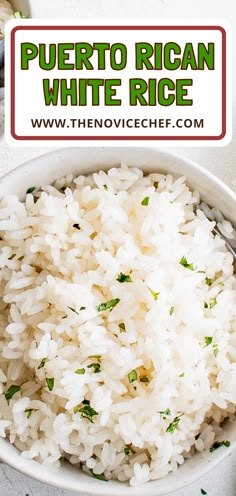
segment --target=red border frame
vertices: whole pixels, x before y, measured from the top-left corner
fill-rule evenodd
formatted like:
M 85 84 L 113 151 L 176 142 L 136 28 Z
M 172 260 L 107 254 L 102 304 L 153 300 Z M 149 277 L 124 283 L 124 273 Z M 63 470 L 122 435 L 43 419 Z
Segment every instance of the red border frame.
M 12 29 L 11 36 L 11 41 L 10 84 L 11 105 L 10 118 L 10 129 L 11 135 L 15 140 L 20 141 L 26 140 L 33 141 L 99 141 L 103 140 L 116 141 L 120 140 L 129 141 L 175 141 L 192 140 L 196 141 L 207 140 L 218 141 L 223 139 L 226 134 L 226 32 L 224 28 L 220 26 L 193 26 L 167 26 L 169 25 L 161 26 L 84 26 L 51 26 L 18 26 Z M 143 136 L 69 136 L 40 136 L 36 137 L 30 136 L 18 136 L 15 131 L 15 35 L 18 30 L 23 30 L 27 31 L 32 30 L 45 30 L 50 30 L 105 30 L 165 30 L 169 29 L 174 30 L 217 30 L 221 32 L 222 36 L 222 131 L 220 135 L 216 136 Z

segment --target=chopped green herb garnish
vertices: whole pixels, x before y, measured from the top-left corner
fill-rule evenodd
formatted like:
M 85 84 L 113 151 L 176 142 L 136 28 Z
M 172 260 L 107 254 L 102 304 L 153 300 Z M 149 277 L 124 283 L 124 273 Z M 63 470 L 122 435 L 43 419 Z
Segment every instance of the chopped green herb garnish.
M 106 302 L 100 304 L 96 306 L 97 311 L 99 312 L 104 311 L 108 309 L 110 309 L 112 310 L 120 301 L 119 297 L 114 299 L 110 300 Z
M 37 188 L 34 186 L 30 187 L 29 187 L 26 192 L 26 194 L 30 194 L 34 192 Z
M 179 263 L 184 267 L 188 269 L 193 271 L 195 270 L 193 264 L 194 263 L 188 263 L 188 262 L 185 256 L 183 256 L 180 261 Z
M 11 255 L 8 259 L 9 260 L 13 260 L 15 258 L 16 254 L 15 253 Z
M 25 19 L 26 18 L 22 12 L 20 11 L 18 11 L 14 13 L 14 18 L 18 18 Z
M 198 270 L 197 273 L 201 273 L 205 274 L 206 271 L 202 270 Z
M 79 412 L 80 408 L 77 406 L 73 408 L 73 413 L 76 414 Z
M 168 408 L 164 411 L 160 411 L 160 413 L 159 411 L 160 415 L 169 416 L 171 415 L 171 412 L 169 408 Z
M 224 286 L 224 281 L 223 283 L 222 281 L 218 283 L 218 285 L 223 286 Z
M 33 409 L 25 409 L 24 411 L 27 415 L 27 419 L 29 419 L 31 416 L 33 412 Z
M 94 478 L 95 478 L 102 481 L 108 481 L 103 473 L 101 474 L 95 474 L 91 468 L 90 471 Z
M 52 391 L 54 387 L 54 378 L 46 378 L 46 381 L 49 391 Z
M 131 383 L 137 380 L 137 374 L 136 370 L 132 370 L 128 375 L 129 384 L 130 383 Z
M 219 448 L 223 446 L 228 447 L 231 445 L 230 441 L 226 440 L 222 441 L 215 441 L 212 446 L 211 446 L 209 450 L 211 453 L 218 449 Z
M 185 373 L 184 372 L 180 374 L 179 377 L 181 378 L 185 376 Z
M 80 230 L 81 229 L 79 224 L 78 223 L 74 223 L 73 226 L 75 229 Z
M 21 387 L 17 385 L 11 385 L 8 389 L 6 393 L 5 392 L 5 396 L 6 400 L 10 400 L 15 394 L 21 390 Z
M 212 279 L 211 279 L 207 277 L 205 279 L 205 283 L 209 286 L 213 285 L 212 284 Z
M 126 445 L 124 449 L 124 453 L 127 455 L 131 454 L 135 454 L 135 452 L 131 445 L 131 444 L 127 445 Z
M 77 369 L 75 372 L 76 374 L 81 375 L 85 374 L 85 368 L 79 368 L 81 369 Z
M 166 432 L 171 433 L 173 433 L 177 428 L 178 430 L 179 423 L 181 419 L 181 417 L 185 414 L 181 414 L 181 415 L 175 417 L 173 421 L 173 422 L 170 423 L 166 430 Z
M 146 206 L 150 205 L 149 204 L 149 202 L 150 198 L 148 197 L 146 197 L 142 200 L 141 205 Z
M 140 378 L 140 382 L 144 383 L 148 383 L 149 381 L 149 379 L 145 376 L 141 377 Z
M 44 367 L 46 363 L 48 360 L 48 358 L 43 358 L 40 363 L 38 367 L 38 370 Z
M 201 495 L 205 495 L 203 496 L 207 495 L 207 493 L 204 489 L 201 489 Z
M 210 346 L 208 345 L 212 344 L 212 342 L 213 338 L 209 336 L 207 336 L 203 339 L 205 339 L 205 347 Z
M 101 355 L 91 355 L 87 358 L 96 358 L 100 364 L 101 360 Z
M 100 363 L 90 363 L 92 364 L 88 365 L 88 368 L 93 368 L 94 373 L 100 373 L 101 371 L 100 367 L 101 367 Z
M 81 307 L 80 307 L 79 311 L 81 311 L 86 309 L 87 308 L 83 306 Z
M 105 184 L 104 183 L 103 188 L 106 190 L 108 190 L 108 186 Z
M 215 357 L 216 359 L 219 353 L 219 351 L 218 344 L 214 344 L 213 347 L 213 353 Z
M 204 308 L 206 309 L 210 307 L 208 305 L 205 301 L 204 303 Z
M 89 421 L 89 422 L 94 423 L 93 421 L 93 417 L 98 415 L 98 411 L 97 413 L 89 404 L 86 404 L 86 405 L 78 410 L 78 412 L 82 414 L 82 417 Z
M 211 310 L 217 303 L 217 301 L 215 297 L 211 298 L 210 305 Z
M 132 282 L 132 280 L 130 276 L 131 275 L 127 275 L 121 272 L 118 276 L 116 280 L 121 283 L 128 282 Z
M 148 288 L 154 299 L 154 301 L 157 301 L 160 294 L 160 292 L 154 292 L 149 286 Z
M 129 455 L 131 452 L 131 450 L 127 447 L 125 447 L 124 450 L 125 455 Z
M 170 317 L 174 312 L 174 307 L 172 306 L 169 311 Z
M 70 309 L 70 310 L 78 315 L 80 314 L 75 310 L 77 309 L 74 308 L 69 306 L 66 308 Z
M 126 331 L 126 329 L 125 322 L 124 324 L 123 322 L 119 324 L 119 328 L 124 331 Z

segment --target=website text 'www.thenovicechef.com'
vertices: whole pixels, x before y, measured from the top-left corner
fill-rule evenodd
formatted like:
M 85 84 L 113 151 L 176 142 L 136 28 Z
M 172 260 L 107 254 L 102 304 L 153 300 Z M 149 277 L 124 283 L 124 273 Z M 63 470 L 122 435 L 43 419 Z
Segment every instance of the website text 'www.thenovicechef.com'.
M 31 121 L 32 128 L 72 128 L 70 129 L 79 128 L 150 128 L 159 128 L 157 129 L 166 128 L 204 128 L 204 119 L 184 119 L 180 118 L 175 120 L 171 119 L 150 119 L 146 118 L 142 119 L 135 118 L 121 119 L 97 119 L 89 118 L 81 119 L 72 118 L 68 119 L 54 118 L 50 119 L 46 118 L 32 118 Z

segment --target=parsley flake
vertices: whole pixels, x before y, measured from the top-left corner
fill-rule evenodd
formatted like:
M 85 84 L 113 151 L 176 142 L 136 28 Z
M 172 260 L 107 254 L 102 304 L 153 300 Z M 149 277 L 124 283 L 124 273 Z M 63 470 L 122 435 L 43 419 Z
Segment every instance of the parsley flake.
M 123 322 L 119 324 L 119 328 L 123 331 L 127 331 L 126 330 L 125 322 L 124 324 Z
M 110 300 L 106 302 L 100 304 L 96 306 L 97 311 L 99 312 L 104 311 L 108 309 L 110 309 L 112 310 L 120 301 L 119 297 L 114 299 Z
M 142 200 L 141 205 L 146 206 L 150 205 L 149 204 L 149 202 L 150 198 L 148 197 L 146 197 Z
M 72 307 L 68 306 L 67 305 L 68 310 L 69 308 L 70 310 L 78 315 L 79 315 L 78 311 L 76 311 L 76 309 Z
M 48 358 L 43 358 L 40 363 L 38 367 L 38 370 L 44 367 L 46 363 L 48 360 Z
M 105 183 L 103 186 L 104 189 L 108 191 L 108 187 Z
M 93 372 L 96 373 L 100 373 L 101 371 L 100 367 L 101 367 L 100 363 L 90 363 L 92 364 L 88 365 L 88 368 L 92 368 L 94 369 Z
M 91 355 L 87 358 L 96 358 L 100 364 L 101 360 L 101 355 Z
M 207 336 L 203 339 L 205 339 L 205 347 L 210 346 L 208 345 L 212 344 L 212 342 L 213 338 L 209 336 Z
M 33 412 L 33 409 L 25 409 L 24 411 L 27 415 L 26 414 L 27 418 L 28 420 L 31 416 Z
M 46 381 L 48 388 L 49 391 L 52 391 L 54 387 L 54 378 L 46 378 Z
M 37 188 L 34 186 L 30 187 L 29 187 L 26 192 L 26 194 L 32 194 Z
M 80 230 L 81 229 L 79 224 L 78 223 L 74 223 L 73 226 L 75 229 Z
M 6 400 L 10 400 L 15 394 L 21 390 L 21 387 L 17 385 L 11 385 L 8 389 L 6 393 L 5 392 L 5 396 Z
M 203 489 L 201 487 L 201 495 L 207 495 L 207 492 Z
M 16 254 L 14 253 L 7 259 L 9 260 L 13 260 L 15 258 Z
M 212 279 L 211 279 L 207 277 L 205 279 L 205 283 L 209 286 L 213 285 L 212 284 Z
M 82 417 L 89 421 L 89 422 L 94 423 L 93 421 L 93 417 L 98 415 L 98 412 L 95 411 L 90 405 L 91 404 L 86 404 L 86 405 L 79 409 L 78 412 L 82 414 Z
M 90 471 L 94 478 L 99 479 L 97 480 L 106 481 L 107 483 L 108 479 L 105 477 L 104 473 L 100 474 L 95 474 L 91 468 Z
M 185 373 L 184 372 L 180 374 L 179 377 L 181 378 L 185 376 Z
M 140 377 L 140 382 L 143 383 L 148 383 L 149 381 L 148 377 L 144 376 L 142 377 Z
M 127 447 L 125 447 L 124 450 L 125 455 L 129 455 L 131 452 L 129 448 Z
M 213 297 L 212 299 L 211 297 L 210 305 L 210 309 L 212 309 L 217 303 L 217 301 L 215 297 Z
M 174 312 L 174 307 L 172 306 L 169 311 L 170 317 Z
M 137 374 L 136 370 L 132 370 L 128 375 L 129 384 L 130 383 L 131 383 L 137 380 Z
M 218 449 L 219 448 L 223 446 L 228 447 L 226 448 L 230 447 L 231 443 L 229 442 L 231 441 L 225 440 L 221 441 L 215 441 L 212 446 L 211 446 L 209 450 L 211 453 Z
M 133 448 L 132 448 L 130 444 L 128 445 L 126 445 L 124 449 L 124 453 L 127 455 L 131 454 L 135 454 L 135 452 Z
M 22 12 L 20 11 L 18 11 L 14 13 L 14 18 L 18 19 L 17 18 L 25 19 L 26 18 Z
M 121 283 L 128 282 L 132 282 L 132 280 L 130 276 L 131 275 L 127 275 L 121 272 L 118 276 L 116 280 Z
M 214 344 L 213 347 L 213 353 L 215 358 L 217 358 L 217 357 L 219 353 L 219 349 L 218 344 Z
M 79 375 L 81 375 L 85 374 L 85 368 L 80 368 L 76 370 L 75 373 Z
M 193 264 L 194 263 L 189 263 L 186 258 L 187 257 L 183 256 L 180 261 L 179 263 L 184 267 L 192 271 L 194 271 L 195 270 Z
M 149 286 L 148 289 L 152 295 L 154 299 L 154 301 L 157 301 L 160 294 L 160 292 L 157 292 L 153 291 Z
M 204 308 L 206 309 L 210 307 L 208 305 L 205 301 L 204 303 Z
M 175 417 L 174 419 L 169 425 L 166 430 L 166 432 L 171 433 L 173 433 L 177 428 L 178 430 L 179 423 L 181 419 L 181 417 L 185 414 L 180 414 L 180 415 Z
M 168 407 L 165 411 L 161 411 L 159 412 L 161 416 L 162 415 L 163 417 L 163 415 L 166 416 L 170 416 L 171 414 L 171 412 L 169 408 Z

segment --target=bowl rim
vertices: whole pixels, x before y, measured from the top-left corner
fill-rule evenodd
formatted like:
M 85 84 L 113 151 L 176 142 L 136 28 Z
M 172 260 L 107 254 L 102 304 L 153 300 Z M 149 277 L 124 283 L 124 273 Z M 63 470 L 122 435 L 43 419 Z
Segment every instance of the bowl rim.
M 124 486 L 120 482 L 112 481 L 110 487 L 98 481 L 90 480 L 98 484 L 87 481 L 80 481 L 79 476 L 77 486 L 73 480 L 71 484 L 61 479 L 57 481 L 57 472 L 53 469 L 50 475 L 44 466 L 33 460 L 24 459 L 17 454 L 14 457 L 13 454 L 4 456 L 4 443 L 10 444 L 8 440 L 3 440 L 3 450 L 0 449 L 0 454 L 1 460 L 20 472 L 37 480 L 62 489 L 70 490 L 94 496 L 96 495 L 101 496 L 130 496 L 135 494 L 143 496 L 162 495 L 176 491 L 192 483 L 209 472 L 217 465 L 233 452 L 236 446 L 236 436 L 229 448 L 220 450 L 212 454 L 210 460 L 201 468 L 200 473 L 197 469 L 195 472 L 183 477 L 187 480 L 174 481 L 173 487 L 169 487 L 160 491 L 160 493 L 155 485 L 156 480 L 138 487 Z M 201 175 L 203 180 L 205 176 L 211 181 L 213 185 L 217 185 L 224 195 L 226 195 L 232 202 L 236 202 L 236 193 L 220 179 L 212 173 L 194 161 L 184 157 L 179 153 L 157 147 L 91 147 L 65 147 L 61 148 L 41 154 L 21 164 L 6 174 L 0 177 L 0 184 L 17 174 L 23 174 L 36 163 L 38 168 L 45 159 L 53 159 L 59 156 L 63 157 L 71 153 L 77 151 L 79 160 L 79 153 L 81 148 L 86 152 L 92 148 L 93 151 L 111 149 L 118 152 L 122 149 L 131 151 L 144 150 L 150 150 L 160 156 L 175 159 L 180 163 L 187 165 L 193 170 Z M 78 161 L 78 169 L 82 169 L 86 166 L 81 166 Z M 45 177 L 48 173 L 48 169 L 45 167 Z M 102 168 L 95 165 L 95 169 Z M 116 488 L 112 485 L 116 482 Z M 37 175 L 37 168 L 35 172 Z
M 0 176 L 0 183 L 6 179 L 21 171 L 26 170 L 34 162 L 42 161 L 46 158 L 52 158 L 59 154 L 63 155 L 72 152 L 76 149 L 79 153 L 81 149 L 85 151 L 92 149 L 95 150 L 114 150 L 119 152 L 119 150 L 142 150 L 140 151 L 148 150 L 166 157 L 176 158 L 179 161 L 186 165 L 189 165 L 191 169 L 206 177 L 220 188 L 228 196 L 234 201 L 236 201 L 236 192 L 221 179 L 206 168 L 194 160 L 188 158 L 181 155 L 181 152 L 172 151 L 172 150 L 161 147 L 147 146 L 126 146 L 122 147 L 112 146 L 83 146 L 77 147 L 76 145 L 69 147 L 60 147 L 56 149 L 45 152 L 20 164 L 16 167 L 5 174 Z

